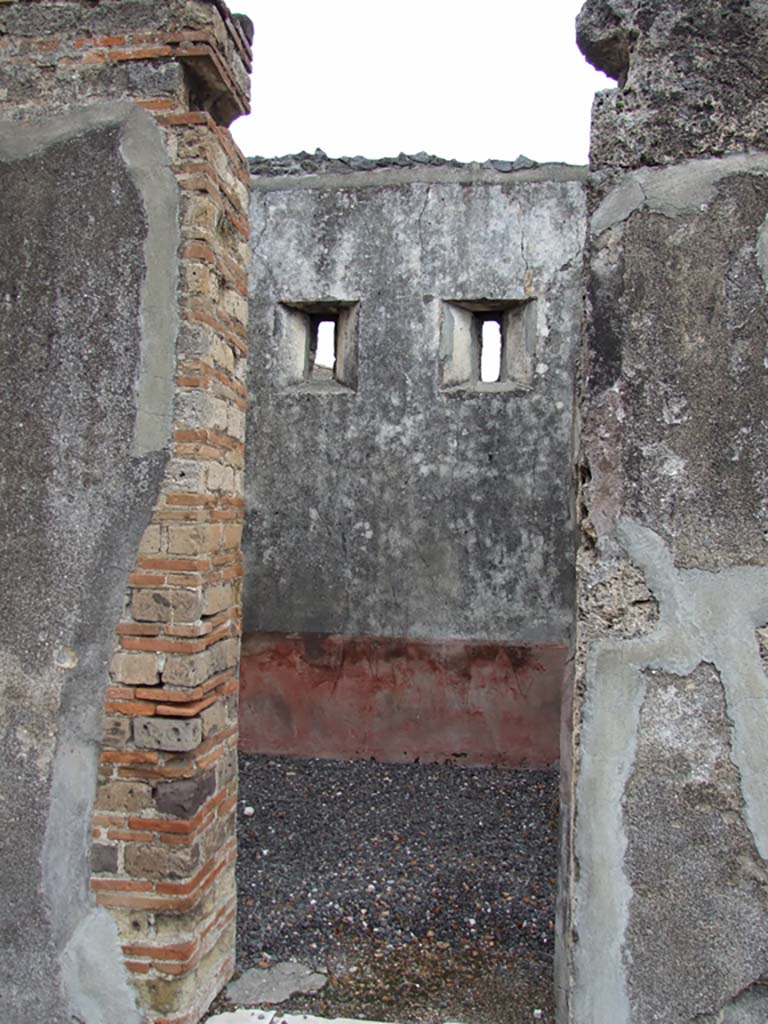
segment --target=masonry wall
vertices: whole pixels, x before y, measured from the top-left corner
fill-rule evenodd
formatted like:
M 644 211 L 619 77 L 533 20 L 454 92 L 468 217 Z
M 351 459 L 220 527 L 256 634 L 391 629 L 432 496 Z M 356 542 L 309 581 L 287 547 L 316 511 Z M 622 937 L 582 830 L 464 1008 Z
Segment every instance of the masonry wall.
M 176 183 L 167 180 L 162 141 L 148 114 L 126 123 L 124 111 L 100 127 L 64 118 L 46 141 L 34 129 L 2 126 L 3 239 L 15 258 L 2 267 L 2 403 L 12 439 L 3 454 L 4 494 L 17 496 L 4 517 L 2 686 L 3 758 L 3 994 L 11 1004 L 11 1019 L 65 1019 L 59 985 L 62 955 L 84 922 L 105 941 L 107 961 L 120 954 L 111 921 L 89 911 L 86 899 L 88 837 L 101 723 L 101 696 L 129 571 L 159 489 L 166 462 L 172 406 L 172 382 L 152 398 L 157 427 L 142 437 L 135 402 L 149 396 L 139 370 L 151 344 L 141 326 L 141 280 L 149 268 L 173 290 L 177 258 L 173 244 L 147 254 L 144 198 L 119 147 L 130 134 L 154 166 L 167 227 L 175 227 Z M 118 251 L 117 272 L 82 255 L 82 245 Z M 158 359 L 172 358 L 174 336 L 155 339 Z M 62 178 L 75 180 L 88 191 L 87 206 L 78 191 L 60 187 Z M 131 1003 L 122 981 L 112 998 Z M 104 977 L 121 980 L 112 962 Z
M 4 2 L 0 7 L 0 175 L 4 195 L 0 322 L 3 400 L 10 440 L 0 457 L 5 496 L 15 496 L 5 520 L 1 702 L 4 741 L 2 831 L 3 1015 L 14 1024 L 28 1020 L 190 1023 L 198 1020 L 233 964 L 235 760 L 245 335 L 246 174 L 225 127 L 248 106 L 249 30 L 219 3 Z
M 461 753 L 471 759 L 547 763 L 557 759 L 560 694 L 572 615 L 571 429 L 574 358 L 580 323 L 580 273 L 584 217 L 583 172 L 578 168 L 550 167 L 501 171 L 473 166 L 392 166 L 363 171 L 311 159 L 252 166 L 251 363 L 245 530 L 246 571 L 242 741 L 246 748 L 334 756 L 435 757 Z M 525 336 L 509 343 L 523 363 L 502 385 L 462 384 L 459 368 L 473 301 L 516 310 L 525 318 Z M 302 382 L 301 311 L 318 303 L 352 312 L 345 344 L 354 349 L 354 380 L 314 385 Z M 468 640 L 485 645 L 482 657 L 463 646 Z M 340 637 L 324 650 L 316 645 L 325 635 Z
M 768 743 L 765 627 L 768 616 L 766 393 L 766 226 L 768 214 L 765 47 L 768 27 L 762 5 L 697 3 L 615 4 L 588 2 L 579 21 L 580 43 L 590 60 L 619 79 L 619 89 L 597 96 L 593 117 L 587 327 L 581 401 L 581 533 L 573 838 L 562 870 L 566 931 L 562 961 L 562 1020 L 621 1024 L 762 1023 L 768 1015 Z
M 479 667 L 535 695 L 535 659 L 566 650 L 571 609 L 569 470 L 572 371 L 578 373 L 580 457 L 577 674 L 565 769 L 558 982 L 561 1020 L 582 1024 L 763 1024 L 768 1008 L 766 605 L 765 333 L 768 172 L 764 5 L 590 0 L 580 21 L 581 48 L 621 86 L 596 100 L 590 182 L 574 169 L 456 168 L 301 169 L 287 177 L 262 166 L 252 197 L 254 393 L 248 515 L 247 653 L 265 679 L 282 656 L 320 690 L 355 686 L 354 670 L 379 651 L 386 666 L 405 661 L 404 690 L 424 671 L 449 687 Z M 0 459 L 5 501 L 0 672 L 3 1014 L 12 1021 L 193 1024 L 232 967 L 234 894 L 232 862 L 246 332 L 247 172 L 225 128 L 247 106 L 248 32 L 219 2 L 0 2 L 0 229 L 0 385 L 7 433 Z M 508 389 L 463 385 L 459 344 L 467 314 L 491 304 L 524 310 L 527 346 Z M 344 387 L 304 388 L 295 371 L 295 317 L 309 303 L 356 310 L 356 363 Z M 586 335 L 576 361 L 585 198 L 589 214 Z

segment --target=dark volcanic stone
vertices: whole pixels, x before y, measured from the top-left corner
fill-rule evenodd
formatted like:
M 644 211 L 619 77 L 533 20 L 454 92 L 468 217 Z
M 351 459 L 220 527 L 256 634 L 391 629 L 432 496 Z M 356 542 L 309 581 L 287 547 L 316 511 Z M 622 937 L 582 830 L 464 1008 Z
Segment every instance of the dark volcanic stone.
M 552 1020 L 553 903 L 557 869 L 557 773 L 433 764 L 382 764 L 371 761 L 341 762 L 244 756 L 240 758 L 238 968 L 292 959 L 330 973 L 328 986 L 318 996 L 293 998 L 288 1007 L 331 1015 L 424 1022 L 468 1018 L 480 1023 L 530 1021 L 534 1008 L 544 1008 L 544 1020 Z

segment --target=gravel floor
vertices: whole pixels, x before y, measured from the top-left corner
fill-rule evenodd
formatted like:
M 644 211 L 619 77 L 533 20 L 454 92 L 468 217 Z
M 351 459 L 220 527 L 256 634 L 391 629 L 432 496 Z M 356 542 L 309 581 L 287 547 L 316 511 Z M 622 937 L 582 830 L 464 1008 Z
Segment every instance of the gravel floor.
M 316 996 L 293 997 L 281 1010 L 422 1024 L 458 1019 L 471 1024 L 515 1024 L 554 1020 L 552 992 L 553 910 L 557 865 L 557 773 L 553 772 L 417 764 L 398 765 L 240 756 L 238 969 L 292 959 L 329 973 L 329 984 Z

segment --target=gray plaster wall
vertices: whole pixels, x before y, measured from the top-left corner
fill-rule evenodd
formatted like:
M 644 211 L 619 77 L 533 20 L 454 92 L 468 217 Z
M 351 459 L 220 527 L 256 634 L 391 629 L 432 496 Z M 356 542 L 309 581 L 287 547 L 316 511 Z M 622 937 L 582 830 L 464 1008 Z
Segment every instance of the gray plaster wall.
M 583 1024 L 605 1020 L 617 1024 L 711 1024 L 728 1021 L 763 1024 L 768 1018 L 768 682 L 764 626 L 768 620 L 768 457 L 764 418 L 768 400 L 766 233 L 768 213 L 768 156 L 733 155 L 592 178 L 587 371 L 582 419 L 583 539 L 581 554 L 580 646 L 582 650 L 573 857 L 567 868 L 572 895 L 571 998 L 569 1020 Z
M 2 1018 L 12 1024 L 43 1020 L 58 1024 L 130 1024 L 141 1019 L 123 973 L 116 930 L 108 914 L 93 907 L 88 891 L 91 816 L 101 735 L 103 691 L 130 571 L 164 473 L 172 408 L 176 321 L 177 191 L 159 132 L 150 117 L 131 105 L 116 104 L 73 111 L 50 122 L 0 124 L 0 238 L 0 400 L 4 430 L 1 460 L 3 542 L 0 551 L 0 731 L 3 753 L 0 763 L 0 910 Z
M 250 284 L 251 347 L 247 442 L 244 617 L 246 631 L 306 632 L 495 639 L 514 643 L 566 641 L 572 618 L 573 539 L 570 500 L 574 358 L 580 329 L 582 248 L 585 226 L 583 170 L 558 166 L 499 173 L 488 167 L 429 166 L 270 177 L 260 165 L 251 196 L 252 266 Z M 535 300 L 530 389 L 507 391 L 440 390 L 441 340 L 449 300 Z M 330 301 L 357 302 L 357 391 L 313 393 L 289 383 L 285 373 L 289 335 L 283 303 Z
M 766 134 L 768 4 L 763 0 L 714 4 L 706 0 L 588 0 L 578 20 L 578 43 L 589 60 L 618 80 L 618 88 L 598 95 L 593 108 L 585 334 L 580 412 L 580 527 L 573 770 L 564 801 L 572 842 L 561 873 L 564 936 L 559 955 L 560 1020 L 580 1024 L 764 1024 L 768 1017 L 768 592 L 767 289 L 768 160 Z

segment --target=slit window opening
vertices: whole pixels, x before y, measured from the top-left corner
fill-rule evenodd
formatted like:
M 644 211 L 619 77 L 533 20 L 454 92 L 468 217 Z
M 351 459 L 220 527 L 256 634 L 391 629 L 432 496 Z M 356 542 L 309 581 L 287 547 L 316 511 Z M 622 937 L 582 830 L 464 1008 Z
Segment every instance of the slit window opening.
M 333 380 L 335 376 L 337 352 L 337 320 L 326 317 L 312 318 L 309 351 L 309 380 Z
M 479 344 L 479 378 L 482 383 L 498 383 L 501 378 L 502 352 L 502 327 L 500 318 L 481 317 L 480 321 Z

